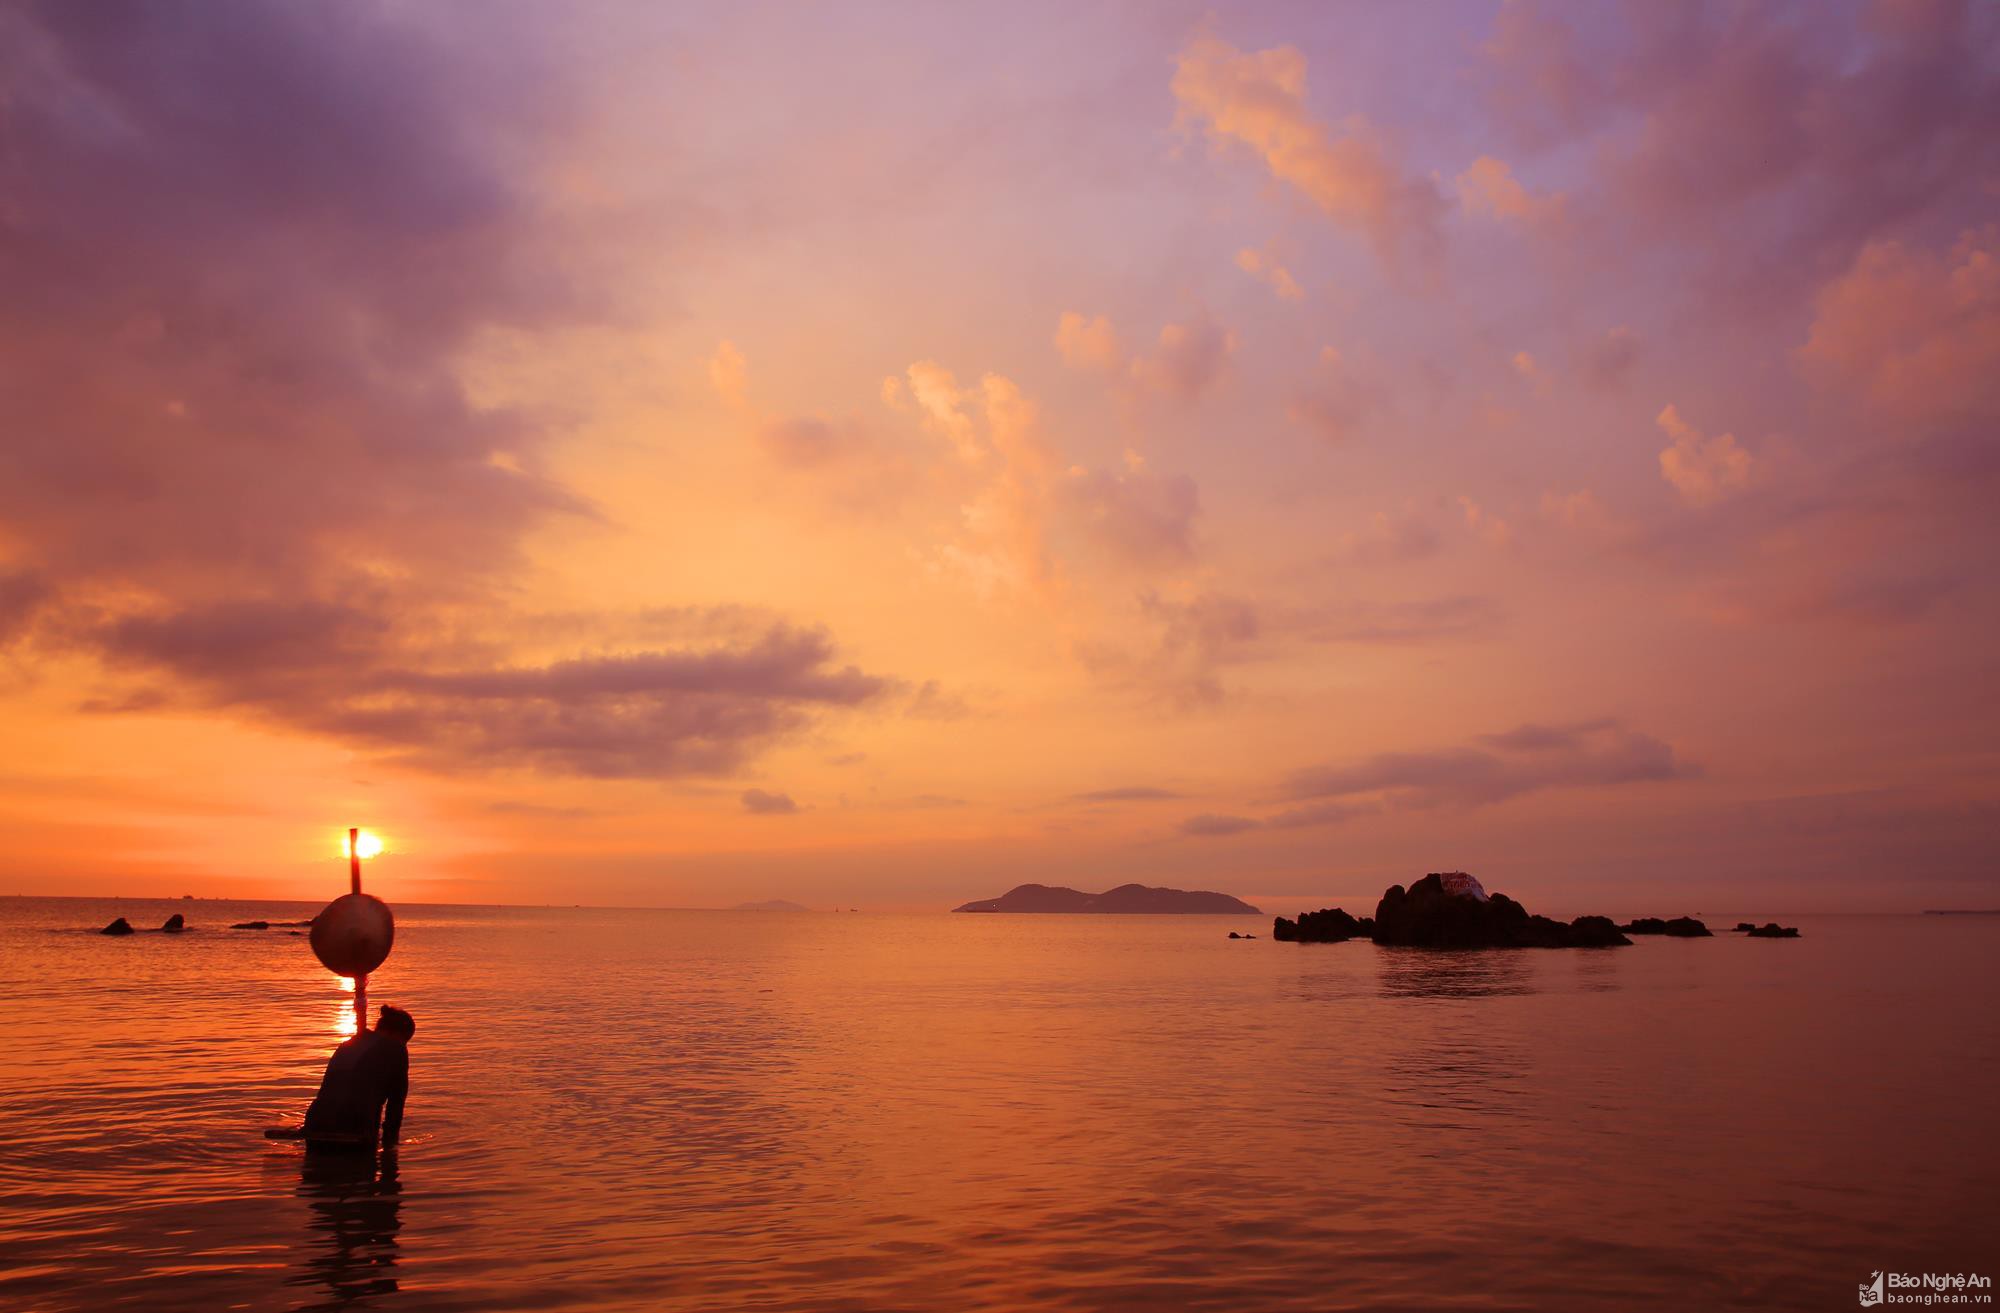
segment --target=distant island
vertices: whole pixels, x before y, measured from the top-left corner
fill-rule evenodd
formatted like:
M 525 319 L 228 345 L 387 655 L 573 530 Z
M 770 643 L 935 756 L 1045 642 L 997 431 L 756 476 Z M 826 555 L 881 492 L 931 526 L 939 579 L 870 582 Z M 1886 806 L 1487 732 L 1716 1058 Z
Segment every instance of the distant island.
M 1261 915 L 1261 910 L 1230 895 L 1208 891 L 1188 891 L 1128 884 L 1095 895 L 1068 888 L 1025 883 L 996 898 L 974 901 L 953 910 L 968 913 L 1059 913 Z
M 780 899 L 739 903 L 730 910 L 741 911 L 762 911 L 807 912 L 809 908 L 788 900 Z

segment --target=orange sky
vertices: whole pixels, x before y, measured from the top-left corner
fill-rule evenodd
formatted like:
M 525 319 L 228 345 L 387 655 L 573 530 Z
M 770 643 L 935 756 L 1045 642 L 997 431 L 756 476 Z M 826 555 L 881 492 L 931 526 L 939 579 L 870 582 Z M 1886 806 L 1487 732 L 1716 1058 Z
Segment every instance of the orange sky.
M 2000 416 L 1999 23 L 1988 6 L 1888 3 L 1830 6 L 1140 7 L 494 8 L 476 33 L 442 7 L 9 12 L 0 25 L 0 488 L 0 892 L 307 896 L 338 890 L 340 827 L 368 823 L 391 843 L 370 879 L 390 899 L 713 906 L 778 896 L 823 906 L 945 906 L 1032 879 L 1096 889 L 1131 880 L 1354 905 L 1425 870 L 1461 868 L 1550 910 L 1882 909 L 1995 904 L 1995 429 Z

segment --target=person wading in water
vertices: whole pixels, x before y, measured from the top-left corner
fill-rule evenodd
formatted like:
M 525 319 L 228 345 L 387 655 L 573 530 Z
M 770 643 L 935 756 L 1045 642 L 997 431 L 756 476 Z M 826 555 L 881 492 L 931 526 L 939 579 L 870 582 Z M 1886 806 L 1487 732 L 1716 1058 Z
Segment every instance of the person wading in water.
M 328 1062 L 321 1085 L 306 1114 L 302 1130 L 308 1151 L 374 1152 L 378 1134 L 384 1150 L 393 1152 L 398 1143 L 408 1087 L 409 1056 L 407 1046 L 416 1026 L 412 1016 L 399 1008 L 383 1005 L 375 1030 L 361 1033 L 339 1045 Z

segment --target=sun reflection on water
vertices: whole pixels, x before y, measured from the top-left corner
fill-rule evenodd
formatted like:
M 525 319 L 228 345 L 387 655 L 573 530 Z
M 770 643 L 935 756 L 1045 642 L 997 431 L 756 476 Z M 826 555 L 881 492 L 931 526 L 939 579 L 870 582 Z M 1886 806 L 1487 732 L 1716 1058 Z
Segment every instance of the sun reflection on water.
M 344 996 L 335 1006 L 334 1017 L 330 1028 L 343 1040 L 354 1037 L 357 1030 L 357 1021 L 351 999 Z M 347 977 L 336 977 L 340 992 L 345 996 L 351 996 L 356 988 L 354 980 Z

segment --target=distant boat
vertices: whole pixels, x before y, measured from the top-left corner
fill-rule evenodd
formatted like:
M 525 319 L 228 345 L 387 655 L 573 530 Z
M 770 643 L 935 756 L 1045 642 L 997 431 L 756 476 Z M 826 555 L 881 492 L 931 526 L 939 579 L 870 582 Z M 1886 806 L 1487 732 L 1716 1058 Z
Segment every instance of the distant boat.
M 1144 886 L 1134 882 L 1095 895 L 1073 889 L 1032 884 L 1022 885 L 997 898 L 969 902 L 957 908 L 956 912 L 987 913 L 1050 913 L 1262 915 L 1259 909 L 1232 896 L 1210 891 L 1192 891 Z

